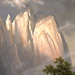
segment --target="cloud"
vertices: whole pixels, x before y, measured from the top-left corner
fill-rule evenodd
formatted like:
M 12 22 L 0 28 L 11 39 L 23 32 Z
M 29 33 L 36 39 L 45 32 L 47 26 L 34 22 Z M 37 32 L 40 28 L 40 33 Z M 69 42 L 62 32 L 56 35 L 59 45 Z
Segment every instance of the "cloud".
M 27 2 L 32 2 L 43 5 L 44 4 L 43 0 L 1 0 L 3 1 L 0 0 L 0 3 L 6 4 L 7 6 L 7 4 L 13 6 L 11 7 L 16 7 L 16 6 L 20 8 L 25 7 L 25 4 L 29 3 Z
M 59 28 L 60 31 L 67 28 L 67 29 L 71 29 L 75 28 L 75 24 L 71 23 L 73 22 L 67 21 L 66 21 L 64 25 L 60 27 Z
M 44 0 L 28 0 L 38 4 L 44 5 Z
M 24 3 L 28 2 L 26 1 L 28 0 L 3 0 L 2 3 L 5 4 L 11 5 L 12 7 L 16 7 L 16 6 L 20 8 L 21 7 L 25 7 Z

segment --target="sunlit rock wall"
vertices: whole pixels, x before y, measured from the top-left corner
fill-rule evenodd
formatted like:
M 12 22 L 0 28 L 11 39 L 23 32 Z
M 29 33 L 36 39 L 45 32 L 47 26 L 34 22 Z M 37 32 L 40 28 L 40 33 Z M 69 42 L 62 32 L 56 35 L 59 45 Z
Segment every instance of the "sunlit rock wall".
M 0 18 L 0 55 L 3 62 L 4 68 L 6 71 L 7 75 L 36 75 L 40 74 L 39 75 L 43 74 L 42 72 L 42 68 L 47 64 L 51 63 L 52 65 L 52 62 L 54 59 L 59 57 L 63 55 L 63 48 L 61 36 L 57 28 L 57 26 L 53 16 L 51 16 L 44 18 L 41 20 L 35 23 L 34 16 L 32 12 L 31 13 L 31 9 L 27 9 L 24 13 L 21 13 L 16 16 L 13 22 L 11 22 L 11 17 L 12 16 L 8 15 L 6 21 L 6 22 L 5 26 L 3 22 Z
M 35 48 L 34 46 L 35 49 L 34 49 L 37 56 L 37 49 L 40 55 L 44 55 L 52 59 L 57 58 L 60 56 L 62 56 L 62 53 L 60 52 L 63 52 L 62 40 L 59 32 L 58 31 L 56 24 L 56 23 L 53 16 L 48 16 L 50 17 L 45 18 L 42 20 L 41 20 L 37 23 L 36 24 L 35 30 L 34 33 L 34 40 L 33 38 L 34 42 L 34 44 Z

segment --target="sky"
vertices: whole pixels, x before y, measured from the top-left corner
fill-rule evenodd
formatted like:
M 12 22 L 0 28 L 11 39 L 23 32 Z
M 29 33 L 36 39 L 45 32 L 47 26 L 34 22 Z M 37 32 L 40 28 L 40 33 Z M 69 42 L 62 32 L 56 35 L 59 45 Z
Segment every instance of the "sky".
M 58 24 L 58 26 L 60 26 L 64 25 L 66 21 L 70 21 L 74 23 L 75 23 L 74 21 L 75 19 L 75 0 L 0 0 L 0 16 L 5 20 L 7 15 L 10 14 L 11 16 L 12 21 L 19 12 L 20 14 L 20 12 L 25 10 L 27 5 L 31 5 L 32 8 L 35 16 L 37 17 L 35 18 L 39 18 L 41 16 L 47 16 L 51 15 L 55 17 L 56 21 Z

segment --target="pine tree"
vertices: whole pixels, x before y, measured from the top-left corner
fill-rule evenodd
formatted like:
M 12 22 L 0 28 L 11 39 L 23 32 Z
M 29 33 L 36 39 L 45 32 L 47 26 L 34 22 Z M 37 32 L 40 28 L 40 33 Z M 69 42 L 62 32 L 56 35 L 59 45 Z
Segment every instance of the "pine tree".
M 56 58 L 54 62 L 54 63 L 56 66 L 55 67 L 52 65 L 45 66 L 45 69 L 43 69 L 43 72 L 47 74 L 47 75 L 51 74 L 49 75 L 75 75 L 75 71 L 74 73 L 71 68 L 71 64 L 70 64 L 61 57 L 60 58 Z

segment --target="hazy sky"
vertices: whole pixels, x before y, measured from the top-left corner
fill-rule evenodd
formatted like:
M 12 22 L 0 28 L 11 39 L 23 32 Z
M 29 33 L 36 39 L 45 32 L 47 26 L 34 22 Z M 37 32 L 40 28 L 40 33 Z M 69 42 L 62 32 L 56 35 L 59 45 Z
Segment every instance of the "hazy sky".
M 53 15 L 54 16 L 56 20 L 59 25 L 64 25 L 65 21 L 70 21 L 74 22 L 75 18 L 75 0 L 0 0 L 0 15 L 4 20 L 9 13 L 12 17 L 12 21 L 18 13 L 25 10 L 27 4 L 31 5 L 33 9 L 36 16 L 39 17 L 41 15 L 46 15 L 44 16 Z

